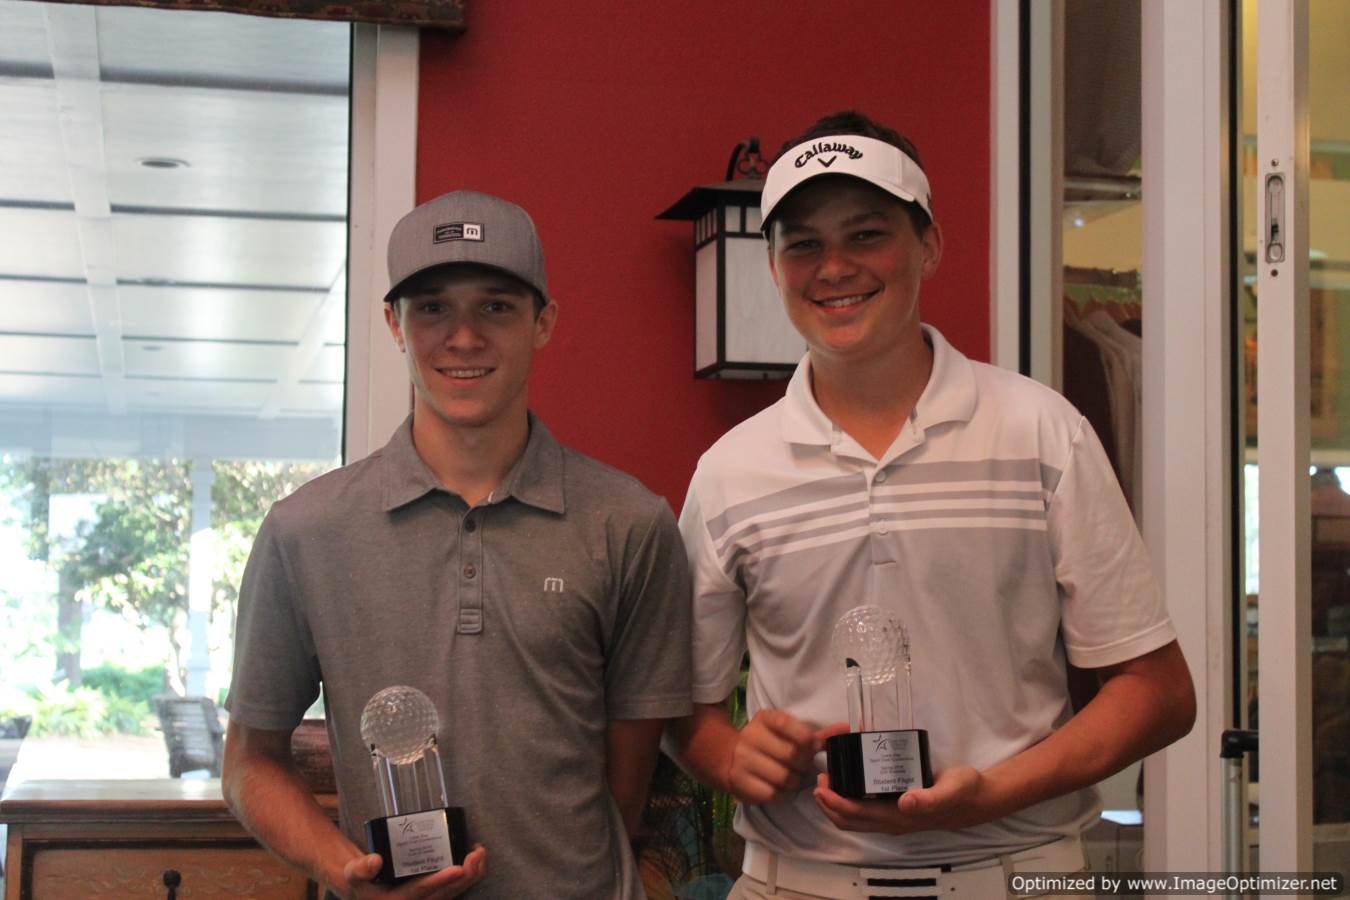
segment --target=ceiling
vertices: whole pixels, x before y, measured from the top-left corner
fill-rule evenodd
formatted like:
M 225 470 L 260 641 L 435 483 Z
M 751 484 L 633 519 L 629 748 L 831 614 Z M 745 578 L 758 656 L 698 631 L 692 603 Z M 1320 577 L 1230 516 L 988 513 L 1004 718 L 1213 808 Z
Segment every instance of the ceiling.
M 0 0 L 0 434 L 0 452 L 64 456 L 138 456 L 336 459 L 341 438 L 345 344 L 349 48 L 349 26 L 230 15 Z

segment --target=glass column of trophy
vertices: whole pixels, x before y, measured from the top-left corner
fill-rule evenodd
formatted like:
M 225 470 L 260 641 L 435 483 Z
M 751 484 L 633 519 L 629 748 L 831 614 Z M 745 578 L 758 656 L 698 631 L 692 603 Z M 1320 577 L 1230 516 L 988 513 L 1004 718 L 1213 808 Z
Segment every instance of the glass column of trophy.
M 385 860 L 376 881 L 395 885 L 412 877 L 462 863 L 469 849 L 463 809 L 449 804 L 437 743 L 438 716 L 432 701 L 419 690 L 406 686 L 393 686 L 376 693 L 364 707 L 360 725 L 363 742 L 369 747 L 384 816 L 366 822 L 368 849 Z
M 853 799 L 894 799 L 913 787 L 930 787 L 933 782 L 926 730 L 914 728 L 909 638 L 905 627 L 885 609 L 870 604 L 849 610 L 836 623 L 830 643 L 842 666 L 851 732 L 830 737 L 826 742 L 827 762 L 830 786 L 839 795 Z M 902 704 L 896 665 L 903 665 L 905 700 Z

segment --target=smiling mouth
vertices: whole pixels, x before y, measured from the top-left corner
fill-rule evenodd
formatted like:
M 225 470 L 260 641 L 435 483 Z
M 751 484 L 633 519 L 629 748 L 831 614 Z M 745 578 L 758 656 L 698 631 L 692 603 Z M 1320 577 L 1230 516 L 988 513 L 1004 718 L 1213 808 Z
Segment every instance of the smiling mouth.
M 453 379 L 470 380 L 482 377 L 491 373 L 494 370 L 490 368 L 472 368 L 462 367 L 460 368 L 442 368 L 437 370 L 442 374 Z
M 874 297 L 877 291 L 864 292 L 845 296 L 811 300 L 816 305 L 828 309 L 845 309 L 860 304 Z

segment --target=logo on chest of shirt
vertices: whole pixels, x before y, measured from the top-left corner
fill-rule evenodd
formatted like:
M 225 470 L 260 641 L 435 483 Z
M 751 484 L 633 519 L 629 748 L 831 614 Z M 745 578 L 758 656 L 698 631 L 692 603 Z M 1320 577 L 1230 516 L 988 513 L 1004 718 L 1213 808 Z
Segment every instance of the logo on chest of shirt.
M 562 594 L 565 589 L 565 584 L 563 579 L 558 577 L 545 577 L 542 590 L 546 593 Z

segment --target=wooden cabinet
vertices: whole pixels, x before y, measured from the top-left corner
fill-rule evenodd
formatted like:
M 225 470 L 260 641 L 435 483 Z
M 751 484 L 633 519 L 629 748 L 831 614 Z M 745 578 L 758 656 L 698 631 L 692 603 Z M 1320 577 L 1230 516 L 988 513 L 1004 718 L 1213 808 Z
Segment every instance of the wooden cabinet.
M 321 897 L 321 888 L 259 846 L 231 815 L 221 798 L 219 780 L 189 781 L 165 779 L 148 781 L 35 781 L 14 786 L 0 805 L 0 820 L 9 825 L 4 900 L 81 900 L 150 898 L 183 900 L 250 897 L 284 900 Z M 320 804 L 336 818 L 336 796 L 319 796 Z

